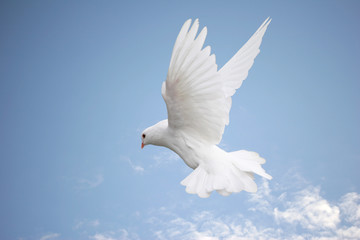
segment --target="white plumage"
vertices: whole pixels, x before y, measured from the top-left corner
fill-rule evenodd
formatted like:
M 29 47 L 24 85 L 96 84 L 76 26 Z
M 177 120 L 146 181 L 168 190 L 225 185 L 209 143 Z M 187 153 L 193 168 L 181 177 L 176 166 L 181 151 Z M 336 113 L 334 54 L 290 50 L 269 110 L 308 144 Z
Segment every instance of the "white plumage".
M 268 179 L 272 179 L 260 165 L 266 162 L 257 153 L 243 150 L 232 152 L 227 152 L 216 146 L 221 140 L 225 127 L 229 122 L 229 114 L 232 102 L 231 98 L 247 76 L 256 56 L 260 52 L 259 48 L 264 34 L 271 20 L 268 18 L 241 49 L 218 71 L 214 54 L 210 55 L 210 46 L 202 48 L 208 31 L 205 26 L 196 38 L 200 22 L 196 19 L 190 29 L 191 19 L 187 20 L 182 27 L 175 43 L 166 80 L 162 86 L 162 95 L 167 105 L 168 119 L 161 121 L 153 126 L 146 129 L 142 134 L 142 147 L 149 144 L 167 147 L 177 153 L 189 167 L 195 170 L 180 183 L 185 186 L 188 193 L 197 194 L 201 197 L 208 197 L 214 189 L 221 194 L 226 196 L 234 192 L 239 192 L 243 190 L 256 193 L 257 189 L 253 175 L 255 173 Z

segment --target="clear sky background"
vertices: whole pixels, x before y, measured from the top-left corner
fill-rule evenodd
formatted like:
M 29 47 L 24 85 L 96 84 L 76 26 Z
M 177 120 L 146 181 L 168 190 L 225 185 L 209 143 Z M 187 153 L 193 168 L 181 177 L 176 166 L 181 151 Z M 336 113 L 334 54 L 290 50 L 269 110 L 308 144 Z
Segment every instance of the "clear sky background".
M 360 27 L 360 1 L 339 1 L 0 1 L 0 239 L 18 240 L 83 239 L 107 240 L 144 239 L 360 239 Z M 208 26 L 207 44 L 216 55 L 218 66 L 222 67 L 249 38 L 269 15 L 273 19 L 264 37 L 261 50 L 247 79 L 234 97 L 229 123 L 220 146 L 229 151 L 244 149 L 259 152 L 267 161 L 264 167 L 274 180 L 268 181 L 255 177 L 260 190 L 255 195 L 243 192 L 225 198 L 214 192 L 207 200 L 188 194 L 180 183 L 192 170 L 168 149 L 151 146 L 140 149 L 140 135 L 143 129 L 167 117 L 165 104 L 161 96 L 161 84 L 165 79 L 174 42 L 183 23 L 190 18 L 199 18 L 201 27 Z

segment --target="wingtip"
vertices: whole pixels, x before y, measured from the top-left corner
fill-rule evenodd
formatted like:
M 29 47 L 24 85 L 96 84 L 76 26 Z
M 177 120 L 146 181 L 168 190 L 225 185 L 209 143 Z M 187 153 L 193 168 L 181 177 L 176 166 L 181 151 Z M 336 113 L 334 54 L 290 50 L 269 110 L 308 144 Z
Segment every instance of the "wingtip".
M 195 24 L 198 28 L 199 24 L 199 19 L 197 17 L 193 23 L 194 26 Z
M 203 27 L 202 32 L 203 30 L 206 36 L 207 34 L 207 27 L 205 27 L 207 26 Z
M 187 19 L 184 23 L 182 27 L 182 29 L 186 26 L 187 29 L 190 27 L 192 20 L 190 17 L 189 19 Z
M 193 20 L 190 18 L 186 20 L 185 23 L 191 22 Z
M 270 16 L 264 21 L 264 24 L 263 22 L 262 27 L 266 27 L 271 23 L 272 19 Z
M 260 32 L 264 29 L 265 29 L 265 32 L 268 26 L 272 20 L 272 18 L 270 18 L 270 15 L 261 25 L 254 34 L 254 35 L 259 33 Z
M 266 21 L 267 22 L 266 25 L 269 25 L 271 23 L 272 19 L 270 16 L 269 16 Z

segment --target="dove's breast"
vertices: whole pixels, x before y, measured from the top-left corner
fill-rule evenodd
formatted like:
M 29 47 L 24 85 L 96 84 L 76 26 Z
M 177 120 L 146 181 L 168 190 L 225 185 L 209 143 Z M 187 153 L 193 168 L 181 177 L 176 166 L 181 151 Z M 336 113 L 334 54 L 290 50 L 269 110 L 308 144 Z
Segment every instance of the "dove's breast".
M 185 134 L 179 131 L 170 131 L 170 135 L 172 135 L 171 139 L 166 147 L 170 149 L 179 155 L 188 166 L 193 169 L 197 168 L 200 163 L 201 159 L 206 159 L 208 154 L 211 147 L 202 143 L 191 138 Z

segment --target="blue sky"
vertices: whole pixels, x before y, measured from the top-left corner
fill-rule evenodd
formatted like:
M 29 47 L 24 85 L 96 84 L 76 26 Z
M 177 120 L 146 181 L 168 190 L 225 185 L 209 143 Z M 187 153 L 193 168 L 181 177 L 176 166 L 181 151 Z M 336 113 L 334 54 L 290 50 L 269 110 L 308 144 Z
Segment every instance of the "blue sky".
M 130 239 L 360 239 L 360 233 L 360 67 L 360 18 L 358 1 L 90 1 L 0 1 L 0 192 L 0 238 L 21 240 L 78 239 L 113 240 Z M 201 27 L 208 26 L 208 35 L 205 45 L 210 45 L 220 68 L 242 46 L 268 16 L 273 19 L 264 37 L 260 53 L 246 80 L 233 98 L 233 105 L 230 115 L 230 124 L 226 129 L 220 146 L 229 151 L 244 149 L 259 152 L 267 161 L 264 167 L 274 178 L 270 182 L 256 177 L 259 190 L 257 194 L 242 192 L 225 198 L 214 192 L 208 200 L 187 194 L 179 182 L 192 171 L 175 154 L 164 148 L 148 146 L 141 150 L 140 134 L 144 128 L 166 118 L 166 108 L 160 93 L 161 85 L 165 79 L 173 45 L 183 22 L 189 18 L 199 18 Z

